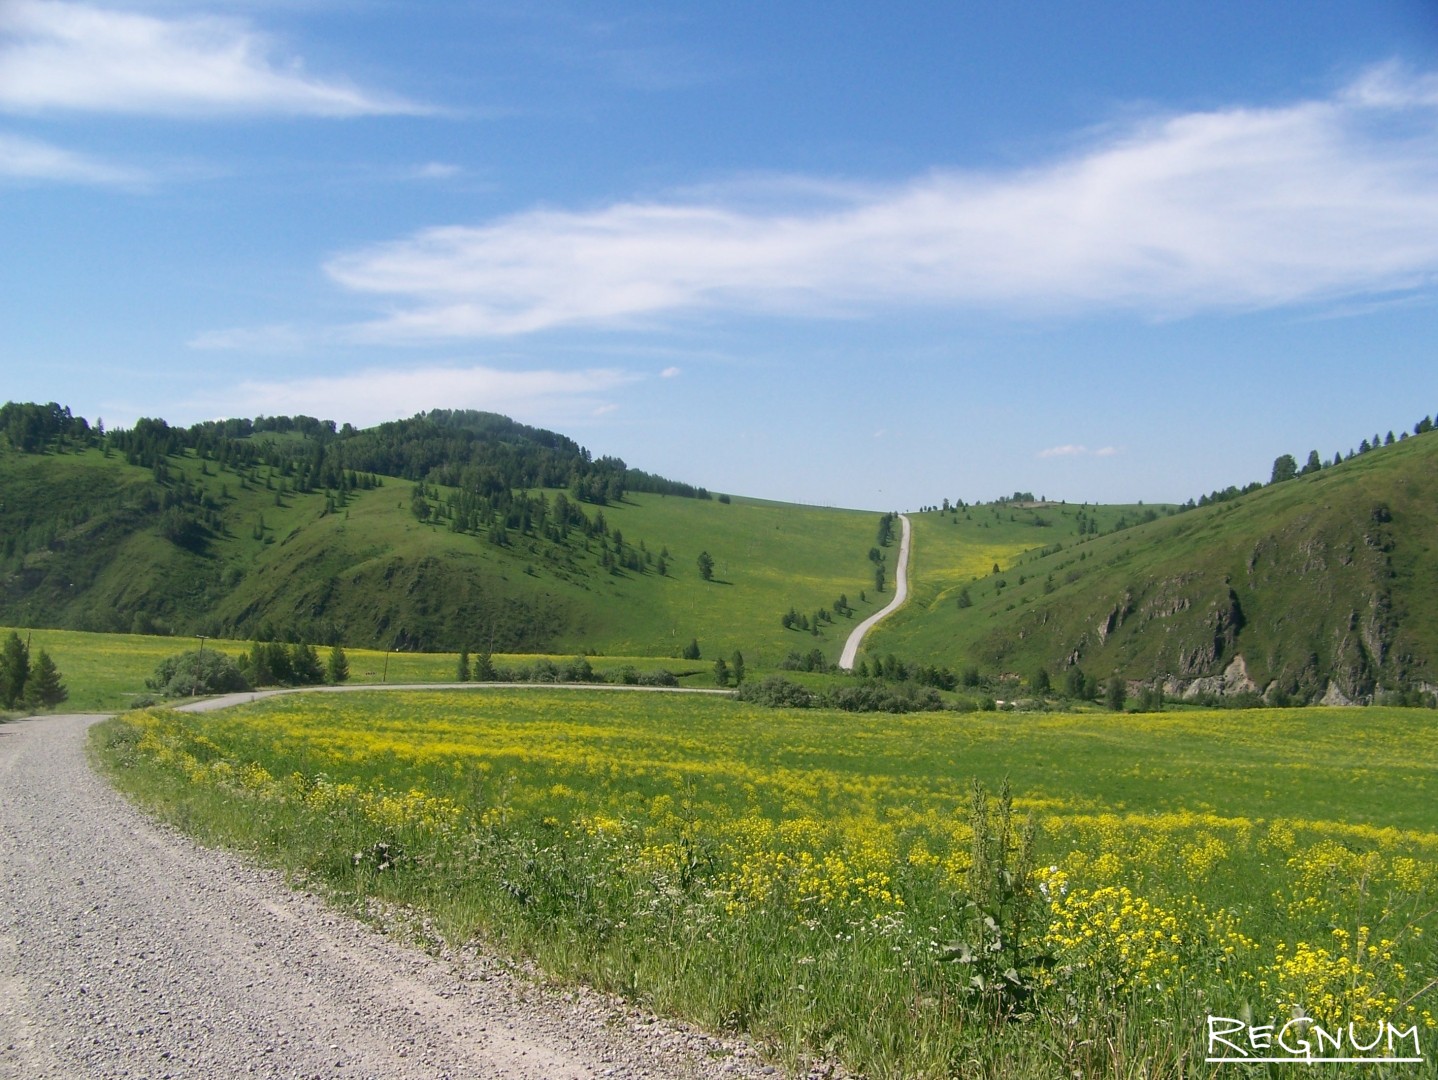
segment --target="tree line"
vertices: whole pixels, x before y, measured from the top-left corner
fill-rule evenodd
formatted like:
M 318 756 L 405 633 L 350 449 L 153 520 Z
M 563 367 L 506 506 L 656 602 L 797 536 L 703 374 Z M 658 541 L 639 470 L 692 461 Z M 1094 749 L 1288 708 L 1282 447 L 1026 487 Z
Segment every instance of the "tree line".
M 141 418 L 132 428 L 106 431 L 102 421 L 93 426 L 62 405 L 9 402 L 0 407 L 0 435 L 11 449 L 30 454 L 96 446 L 123 455 L 133 464 L 150 467 L 186 450 L 231 471 L 263 466 L 279 470 L 299 492 L 360 486 L 380 475 L 427 482 L 485 495 L 501 489 L 564 488 L 580 501 L 602 505 L 619 501 L 629 491 L 702 499 L 712 498 L 706 489 L 628 467 L 620 457 L 592 457 L 587 449 L 559 433 L 524 425 L 501 415 L 470 410 L 436 410 L 362 430 L 303 415 L 208 421 L 185 427 L 170 426 L 163 419 Z

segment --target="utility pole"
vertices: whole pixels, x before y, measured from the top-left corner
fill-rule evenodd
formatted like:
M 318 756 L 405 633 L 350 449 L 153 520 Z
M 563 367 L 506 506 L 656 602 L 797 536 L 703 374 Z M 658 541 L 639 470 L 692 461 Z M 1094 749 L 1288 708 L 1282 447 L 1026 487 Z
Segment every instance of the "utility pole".
M 192 685 L 192 696 L 198 696 L 198 685 L 201 675 L 203 659 L 203 652 L 205 635 L 197 635 L 199 643 L 194 681 Z

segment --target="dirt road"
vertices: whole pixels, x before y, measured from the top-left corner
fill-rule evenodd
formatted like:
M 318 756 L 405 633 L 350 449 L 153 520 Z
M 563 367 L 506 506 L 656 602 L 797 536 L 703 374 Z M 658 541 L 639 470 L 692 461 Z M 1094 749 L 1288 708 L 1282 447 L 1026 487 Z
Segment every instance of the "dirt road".
M 894 594 L 889 604 L 860 623 L 851 633 L 841 654 L 839 665 L 843 670 L 852 670 L 856 661 L 858 652 L 864 638 L 873 626 L 903 605 L 908 596 L 908 566 L 911 547 L 911 524 L 908 516 L 900 514 L 899 518 L 902 526 L 900 546 L 894 582 Z
M 83 745 L 94 716 L 57 716 L 0 725 L 0 1076 L 9 1080 L 132 1078 L 376 1078 L 382 1080 L 458 1078 L 753 1077 L 773 1074 L 748 1048 L 654 1020 L 596 993 L 550 991 L 482 954 L 441 960 L 400 945 L 287 886 L 279 875 L 199 845 L 140 814 L 89 768 Z

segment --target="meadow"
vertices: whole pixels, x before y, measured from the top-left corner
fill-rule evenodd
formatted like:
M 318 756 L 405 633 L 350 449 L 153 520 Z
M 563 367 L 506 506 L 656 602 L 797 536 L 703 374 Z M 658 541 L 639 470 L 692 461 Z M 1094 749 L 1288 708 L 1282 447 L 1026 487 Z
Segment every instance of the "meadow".
M 93 748 L 122 789 L 199 837 L 248 851 L 362 914 L 456 943 L 478 938 L 562 980 L 579 979 L 716 1028 L 747 1031 L 787 1066 L 828 1058 L 871 1076 L 1201 1076 L 1235 1068 L 1204 1063 L 1207 1016 L 1282 1023 L 1299 1012 L 1330 1029 L 1351 1022 L 1365 1045 L 1385 1021 L 1421 1039 L 1426 1065 L 1324 1066 L 1324 1075 L 1435 1075 L 1438 901 L 1438 736 L 1426 711 L 1372 708 L 1121 714 L 918 714 L 896 717 L 763 709 L 730 699 L 647 693 L 488 689 L 483 691 L 288 696 L 204 716 L 146 709 L 96 727 Z
M 104 633 L 65 630 L 0 627 L 0 638 L 15 631 L 34 653 L 43 648 L 58 665 L 69 695 L 60 709 L 69 712 L 106 712 L 130 708 L 136 699 L 146 695 L 145 683 L 163 659 L 202 647 L 197 637 Z M 456 681 L 459 653 L 394 651 L 354 648 L 345 650 L 353 684 L 412 684 Z M 622 656 L 592 657 L 592 667 L 597 673 L 611 674 L 627 666 L 644 673 L 664 667 L 686 685 L 713 686 L 713 660 L 693 662 L 652 657 Z M 493 654 L 493 663 L 509 669 L 524 669 L 542 660 L 563 663 L 574 659 L 571 654 L 525 654 Z M 252 641 L 206 638 L 202 648 L 221 652 L 237 659 L 251 648 Z M 325 647 L 318 648 L 322 659 L 327 655 Z

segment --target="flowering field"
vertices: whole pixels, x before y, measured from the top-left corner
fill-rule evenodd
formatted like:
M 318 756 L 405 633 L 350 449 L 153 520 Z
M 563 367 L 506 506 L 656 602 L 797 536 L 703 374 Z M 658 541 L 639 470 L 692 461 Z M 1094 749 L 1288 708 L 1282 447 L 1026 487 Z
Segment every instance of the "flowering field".
M 788 1064 L 828 1056 L 873 1076 L 1193 1076 L 1236 1067 L 1205 1064 L 1210 1016 L 1281 1026 L 1298 1013 L 1331 1032 L 1348 1023 L 1363 1046 L 1392 1026 L 1420 1044 L 1426 1063 L 1385 1066 L 1396 1076 L 1433 1075 L 1438 1013 L 1438 734 L 1427 711 L 1388 709 L 1058 715 L 922 714 L 901 717 L 764 710 L 726 699 L 658 694 L 489 690 L 477 693 L 346 694 L 278 698 L 219 714 L 131 713 L 96 730 L 97 746 L 122 785 L 200 835 L 250 849 L 367 910 L 414 910 L 452 942 L 481 936 L 563 978 L 579 978 L 715 1026 L 749 1031 Z

